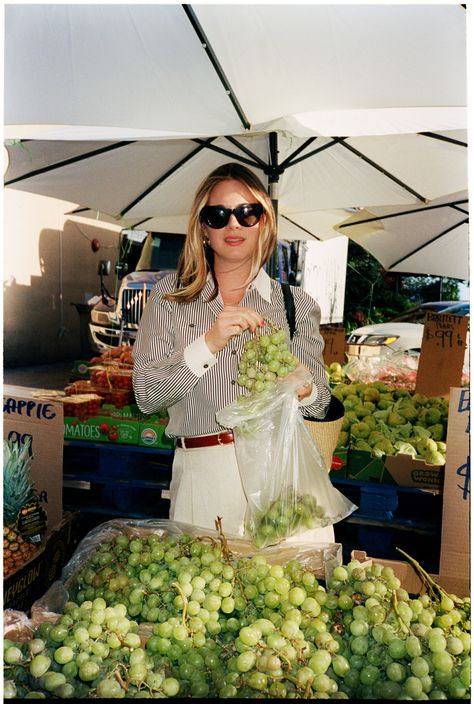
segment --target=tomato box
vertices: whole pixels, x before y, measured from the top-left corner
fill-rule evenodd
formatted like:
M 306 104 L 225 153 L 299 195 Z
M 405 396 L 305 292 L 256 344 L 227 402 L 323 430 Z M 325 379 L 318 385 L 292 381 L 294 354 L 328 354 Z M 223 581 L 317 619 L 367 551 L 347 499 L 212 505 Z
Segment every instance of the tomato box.
M 117 444 L 123 444 L 170 449 L 174 448 L 174 441 L 165 434 L 165 430 L 168 420 L 159 415 L 153 416 L 147 416 L 139 412 L 136 406 L 130 405 L 118 409 L 112 406 L 103 406 L 99 415 L 82 420 L 73 416 L 65 416 L 64 421 L 64 440 L 84 440 L 90 442 L 101 442 Z
M 165 449 L 174 449 L 174 440 L 166 435 L 165 432 L 167 421 L 162 419 L 155 421 L 145 421 L 140 423 L 138 446 L 155 447 Z
M 84 419 L 73 416 L 65 416 L 64 421 L 64 439 L 71 440 L 85 440 L 91 442 L 108 442 L 116 444 L 128 444 L 137 445 L 139 433 L 139 422 L 134 419 L 111 415 L 102 414 Z

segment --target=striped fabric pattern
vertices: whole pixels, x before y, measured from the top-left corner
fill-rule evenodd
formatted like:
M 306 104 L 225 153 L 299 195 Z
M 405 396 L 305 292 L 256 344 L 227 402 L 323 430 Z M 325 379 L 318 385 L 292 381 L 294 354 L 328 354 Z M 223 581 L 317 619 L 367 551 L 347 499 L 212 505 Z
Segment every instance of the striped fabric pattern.
M 234 401 L 238 395 L 246 392 L 236 382 L 238 374 L 238 363 L 246 342 L 253 334 L 248 330 L 232 338 L 226 348 L 217 353 L 217 362 L 199 377 L 185 363 L 184 348 L 207 332 L 224 306 L 220 295 L 210 302 L 206 301 L 213 290 L 213 282 L 209 280 L 198 298 L 190 303 L 177 303 L 164 300 L 162 294 L 176 290 L 176 274 L 169 274 L 156 284 L 146 304 L 133 350 L 134 362 L 133 378 L 136 401 L 141 411 L 148 414 L 167 408 L 170 419 L 166 433 L 171 436 L 194 436 L 220 432 L 224 429 L 215 419 L 216 412 Z M 330 393 L 322 360 L 323 341 L 319 333 L 320 309 L 316 301 L 303 290 L 292 286 L 296 310 L 296 328 L 290 350 L 311 372 L 318 391 L 314 404 L 304 407 L 304 415 L 322 418 L 330 399 Z M 242 306 L 254 309 L 263 316 L 271 319 L 275 325 L 289 333 L 281 285 L 271 278 L 271 301 L 267 301 L 251 283 L 241 302 Z

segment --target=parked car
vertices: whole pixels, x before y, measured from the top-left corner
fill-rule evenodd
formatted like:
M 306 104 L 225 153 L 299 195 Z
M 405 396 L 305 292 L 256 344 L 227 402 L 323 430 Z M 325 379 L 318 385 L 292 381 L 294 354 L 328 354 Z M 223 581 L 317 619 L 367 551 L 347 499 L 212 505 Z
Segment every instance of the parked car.
M 363 326 L 352 331 L 347 337 L 347 354 L 348 358 L 366 355 L 380 355 L 384 348 L 416 354 L 420 352 L 424 326 L 427 312 L 448 313 L 459 315 L 469 315 L 469 301 L 444 301 L 442 302 L 427 302 L 413 308 L 388 322 Z

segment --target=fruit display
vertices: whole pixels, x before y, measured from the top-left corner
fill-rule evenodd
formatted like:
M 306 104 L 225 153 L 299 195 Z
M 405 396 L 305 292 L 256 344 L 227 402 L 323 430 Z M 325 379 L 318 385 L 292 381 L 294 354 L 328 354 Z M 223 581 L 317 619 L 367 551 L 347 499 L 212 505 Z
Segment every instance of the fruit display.
M 103 399 L 103 403 L 112 405 L 116 408 L 121 408 L 132 403 L 134 399 L 131 389 L 117 389 L 106 387 L 96 386 L 89 380 L 77 380 L 68 385 L 65 389 L 66 396 L 72 396 L 80 394 L 89 393 L 97 394 Z
M 106 362 L 112 362 L 118 366 L 119 365 L 126 367 L 130 367 L 133 366 L 132 348 L 129 344 L 123 344 L 123 345 L 111 348 L 105 351 L 99 356 L 94 357 L 90 360 L 92 364 L 100 364 Z
M 76 573 L 75 586 L 69 586 L 69 599 L 54 622 L 42 621 L 27 642 L 4 641 L 4 697 L 52 698 L 300 698 L 401 700 L 406 699 L 464 699 L 470 696 L 470 599 L 448 594 L 426 576 L 427 592 L 411 598 L 390 567 L 353 561 L 335 567 L 325 587 L 305 564 L 296 558 L 284 564 L 270 563 L 264 553 L 235 557 L 222 538 L 158 535 L 153 533 L 135 537 L 119 534 L 98 546 Z
M 385 455 L 408 454 L 415 458 L 423 459 L 429 465 L 445 465 L 447 424 L 449 405 L 445 397 L 430 397 L 411 392 L 404 388 L 396 388 L 379 381 L 370 383 L 354 382 L 335 386 L 331 392 L 343 403 L 345 410 L 344 419 L 339 439 L 339 445 L 369 452 L 374 457 L 381 457 Z
M 345 382 L 347 378 L 345 367 L 338 362 L 333 362 L 328 365 L 325 365 L 325 369 L 329 384 L 332 386 L 334 386 Z
M 24 538 L 18 530 L 18 521 L 22 511 L 27 511 L 27 505 L 38 502 L 38 496 L 30 476 L 32 458 L 30 454 L 30 441 L 23 444 L 4 440 L 3 445 L 3 513 L 4 524 L 3 531 L 3 575 L 7 577 L 18 569 L 37 553 L 38 546 Z
M 103 399 L 99 394 L 93 393 L 82 393 L 69 396 L 61 397 L 59 400 L 63 403 L 64 411 L 64 416 L 71 416 L 76 418 L 77 420 L 82 421 L 99 414 Z
M 114 365 L 98 365 L 90 368 L 90 379 L 91 383 L 101 388 L 124 390 L 132 390 L 132 369 L 124 369 Z
M 274 388 L 277 380 L 285 377 L 298 366 L 298 361 L 289 350 L 287 336 L 285 331 L 275 326 L 269 319 L 265 319 L 266 324 L 270 329 L 269 334 L 262 334 L 258 327 L 252 338 L 245 343 L 244 350 L 240 358 L 238 367 L 239 371 L 237 383 L 251 394 L 256 394 Z

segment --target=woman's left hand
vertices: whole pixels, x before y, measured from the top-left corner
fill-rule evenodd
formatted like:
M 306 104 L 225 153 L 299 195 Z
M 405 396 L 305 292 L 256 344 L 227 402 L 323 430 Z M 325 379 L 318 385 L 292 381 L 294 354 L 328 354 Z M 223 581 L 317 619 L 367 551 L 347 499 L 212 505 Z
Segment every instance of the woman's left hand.
M 300 363 L 297 367 L 294 372 L 290 372 L 285 379 L 296 384 L 295 393 L 299 402 L 310 395 L 312 391 L 313 383 L 311 379 L 311 374 L 307 367 Z M 301 379 L 301 384 L 297 386 L 296 385 Z
M 310 395 L 312 390 L 312 384 L 311 382 L 307 382 L 296 390 L 296 394 L 298 399 L 298 401 L 303 401 L 302 400 Z

